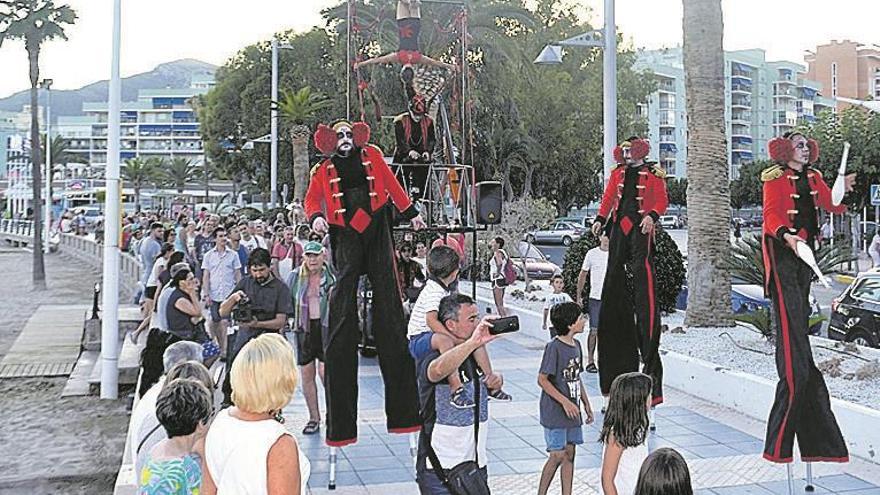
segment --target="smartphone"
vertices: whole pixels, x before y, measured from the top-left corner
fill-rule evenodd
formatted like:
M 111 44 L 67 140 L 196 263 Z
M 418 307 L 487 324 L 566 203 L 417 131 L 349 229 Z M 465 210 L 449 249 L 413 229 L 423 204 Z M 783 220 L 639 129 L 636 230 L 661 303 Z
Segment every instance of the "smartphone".
M 493 326 L 489 329 L 489 333 L 493 335 L 516 332 L 520 330 L 519 320 L 518 316 L 509 316 L 511 317 L 500 318 L 492 321 Z

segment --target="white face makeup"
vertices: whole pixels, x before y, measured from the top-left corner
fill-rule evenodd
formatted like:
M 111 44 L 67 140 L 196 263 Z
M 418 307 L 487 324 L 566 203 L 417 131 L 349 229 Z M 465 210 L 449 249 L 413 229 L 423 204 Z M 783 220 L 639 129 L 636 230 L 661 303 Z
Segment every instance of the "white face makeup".
M 802 165 L 809 163 L 810 151 L 807 139 L 800 135 L 795 135 L 791 140 L 793 148 L 792 161 Z
M 337 145 L 336 150 L 338 155 L 345 157 L 353 150 L 354 146 L 352 129 L 349 126 L 343 125 L 338 127 L 337 132 Z

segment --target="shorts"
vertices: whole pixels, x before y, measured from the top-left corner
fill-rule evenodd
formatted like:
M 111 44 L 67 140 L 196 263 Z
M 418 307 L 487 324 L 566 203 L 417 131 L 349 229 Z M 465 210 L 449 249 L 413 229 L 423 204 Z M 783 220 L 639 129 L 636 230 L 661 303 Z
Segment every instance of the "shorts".
M 550 428 L 544 427 L 544 435 L 547 448 L 547 452 L 560 451 L 565 449 L 567 444 L 578 445 L 583 444 L 583 430 L 581 426 L 567 428 Z
M 227 322 L 231 321 L 231 314 L 225 317 L 221 316 L 219 311 L 221 302 L 215 301 L 211 301 L 210 308 L 210 314 L 212 322 L 227 321 Z
M 147 286 L 145 289 L 144 295 L 145 299 L 155 299 L 155 297 L 157 290 L 157 286 Z
M 497 288 L 503 289 L 508 285 L 503 277 L 499 277 L 501 278 L 497 278 L 492 281 L 492 288 L 495 289 L 499 289 Z
M 298 366 L 305 366 L 317 360 L 324 362 L 322 331 L 321 319 L 310 319 L 308 324 L 309 328 L 304 331 L 294 331 L 293 334 Z
M 433 332 L 427 331 L 409 338 L 409 351 L 413 358 L 417 361 L 426 356 L 432 351 L 431 341 L 432 341 Z
M 590 298 L 588 301 L 589 315 L 589 321 L 591 330 L 597 329 L 599 321 L 601 309 L 601 300 L 597 299 Z

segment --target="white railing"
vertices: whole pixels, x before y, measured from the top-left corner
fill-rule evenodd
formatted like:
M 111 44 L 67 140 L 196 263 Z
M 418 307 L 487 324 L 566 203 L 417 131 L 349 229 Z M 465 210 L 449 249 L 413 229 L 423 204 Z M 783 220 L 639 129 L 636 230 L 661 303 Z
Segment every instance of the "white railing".
M 27 220 L 3 219 L 0 222 L 0 233 L 10 235 L 22 237 L 29 237 L 33 235 L 33 221 Z

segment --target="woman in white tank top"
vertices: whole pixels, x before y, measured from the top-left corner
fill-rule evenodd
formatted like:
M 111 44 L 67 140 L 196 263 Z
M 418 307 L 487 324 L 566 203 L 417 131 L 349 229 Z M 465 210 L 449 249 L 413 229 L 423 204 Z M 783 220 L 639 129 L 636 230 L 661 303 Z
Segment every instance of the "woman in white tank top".
M 278 334 L 264 334 L 246 344 L 233 362 L 230 373 L 234 406 L 219 412 L 211 425 L 206 438 L 205 449 L 207 471 L 204 475 L 202 495 L 296 495 L 304 493 L 310 470 L 309 462 L 301 453 L 295 439 L 283 425 L 279 413 L 289 402 L 295 390 L 298 380 L 293 353 L 289 343 Z

